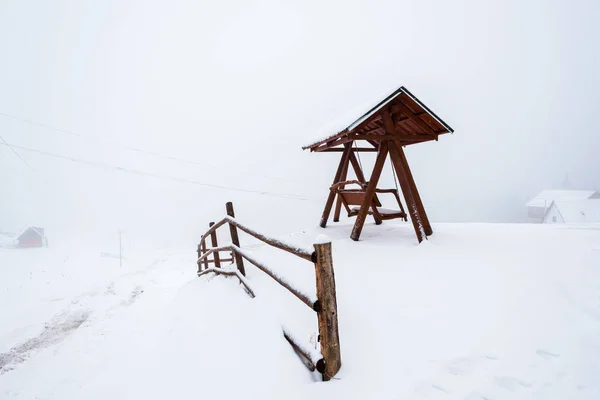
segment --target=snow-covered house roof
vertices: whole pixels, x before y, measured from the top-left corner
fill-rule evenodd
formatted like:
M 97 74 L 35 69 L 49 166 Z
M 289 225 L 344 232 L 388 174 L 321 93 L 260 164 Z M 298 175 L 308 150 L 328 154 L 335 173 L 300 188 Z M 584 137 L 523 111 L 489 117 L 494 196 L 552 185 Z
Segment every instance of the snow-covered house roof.
M 27 235 L 31 235 L 32 234 L 37 235 L 42 238 L 44 237 L 44 228 L 29 226 L 31 227 L 26 228 L 17 238 L 17 240 L 19 240 L 25 236 Z
M 351 133 L 370 134 L 385 134 L 380 117 L 376 115 L 381 109 L 387 106 L 394 107 L 391 113 L 394 120 L 397 132 L 412 137 L 406 144 L 411 144 L 433 139 L 437 140 L 437 136 L 444 133 L 453 133 L 453 129 L 406 89 L 403 85 L 382 99 L 378 97 L 375 101 L 370 101 L 350 110 L 340 117 L 327 124 L 317 131 L 316 138 L 302 148 L 314 151 L 324 150 L 318 147 L 325 143 L 331 142 L 344 137 Z
M 593 198 L 600 198 L 600 193 L 592 190 L 544 190 L 526 204 L 527 207 L 549 207 L 553 201 L 562 201 L 583 200 Z
M 600 223 L 600 199 L 585 199 L 583 200 L 573 200 L 553 201 L 548 211 L 555 206 L 565 223 Z

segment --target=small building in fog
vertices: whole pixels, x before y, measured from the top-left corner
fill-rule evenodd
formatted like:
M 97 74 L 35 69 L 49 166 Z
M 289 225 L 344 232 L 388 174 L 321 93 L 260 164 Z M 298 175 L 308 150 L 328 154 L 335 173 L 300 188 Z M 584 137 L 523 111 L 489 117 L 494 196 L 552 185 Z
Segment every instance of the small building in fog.
M 36 227 L 29 227 L 18 236 L 16 240 L 17 244 L 15 245 L 19 248 L 27 248 L 42 247 L 47 246 L 47 239 L 44 232 L 44 228 Z
M 544 190 L 526 204 L 528 212 L 528 217 L 530 222 L 543 222 L 549 209 L 553 202 L 559 202 L 578 201 L 590 199 L 600 199 L 600 193 L 592 190 Z
M 572 224 L 595 223 L 600 223 L 600 197 L 591 199 L 564 201 L 553 201 L 547 211 L 543 219 L 543 223 L 561 223 Z

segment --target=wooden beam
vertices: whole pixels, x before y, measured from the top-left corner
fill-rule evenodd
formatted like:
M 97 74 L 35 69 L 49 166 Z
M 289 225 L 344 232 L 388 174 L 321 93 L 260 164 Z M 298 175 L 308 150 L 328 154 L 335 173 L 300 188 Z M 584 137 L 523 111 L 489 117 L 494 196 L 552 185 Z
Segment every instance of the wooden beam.
M 420 244 L 426 238 L 423 223 L 417 206 L 405 171 L 403 167 L 396 143 L 390 140 L 390 156 L 393 166 L 395 169 L 407 207 L 415 233 Z
M 428 236 L 432 235 L 433 231 L 427 215 L 419 193 L 413 176 L 408 163 L 404 152 L 400 144 L 396 143 L 402 166 L 406 173 L 413 197 L 417 207 L 418 211 L 423 223 L 424 232 Z
M 355 172 L 358 181 L 362 183 L 366 183 L 366 180 L 360 164 L 354 154 L 350 154 L 350 161 Z M 379 214 L 376 210 L 376 204 L 373 204 L 373 208 L 375 211 L 372 215 L 377 225 L 381 224 L 382 220 Z M 349 207 L 347 210 L 349 214 L 350 212 Z M 378 198 L 374 194 L 374 199 Z
M 338 194 L 337 196 L 335 209 L 334 213 L 333 222 L 339 222 L 340 213 L 341 213 L 342 200 L 340 195 Z M 344 167 L 340 179 L 341 182 L 346 181 L 348 171 L 349 163 L 347 162 Z M 354 156 L 352 152 L 350 156 Z M 340 188 L 343 189 L 343 186 Z
M 378 149 L 379 147 L 379 143 L 375 141 L 368 139 L 367 142 L 371 144 L 375 149 Z
M 390 140 L 397 140 L 417 142 L 432 139 L 428 136 L 424 135 L 402 135 L 394 134 L 374 135 L 360 134 L 356 134 L 351 136 L 353 140 L 371 140 L 375 141 Z
M 330 141 L 324 143 L 324 144 L 320 145 L 317 147 L 312 149 L 312 151 L 318 152 L 327 149 L 354 141 L 347 136 L 345 135 Z
M 386 157 L 387 159 L 388 149 L 387 142 L 381 142 L 379 151 L 375 163 L 365 194 L 365 198 L 360 208 L 351 234 L 351 238 L 356 241 L 358 241 L 366 218 L 367 217 L 369 208 L 373 206 L 373 198 L 375 194 L 375 190 L 383 168 Z
M 352 150 L 353 153 L 360 152 L 377 152 L 377 148 L 357 148 L 353 147 Z M 339 148 L 331 148 L 323 150 L 318 151 L 320 152 L 343 152 L 345 149 L 341 147 Z
M 345 143 L 345 150 L 342 154 L 342 156 L 335 176 L 332 185 L 338 183 L 342 175 L 344 169 L 346 165 L 349 161 L 351 150 L 352 143 Z M 336 193 L 330 190 L 323 213 L 321 218 L 320 225 L 323 228 L 325 228 L 332 208 Z
M 423 225 L 408 179 L 407 174 L 403 167 L 397 145 L 394 140 L 390 140 L 389 145 L 390 157 L 403 193 L 415 232 L 420 244 L 426 237 Z M 379 113 L 381 113 L 384 125 L 387 133 L 391 134 L 396 131 L 388 109 L 384 109 Z

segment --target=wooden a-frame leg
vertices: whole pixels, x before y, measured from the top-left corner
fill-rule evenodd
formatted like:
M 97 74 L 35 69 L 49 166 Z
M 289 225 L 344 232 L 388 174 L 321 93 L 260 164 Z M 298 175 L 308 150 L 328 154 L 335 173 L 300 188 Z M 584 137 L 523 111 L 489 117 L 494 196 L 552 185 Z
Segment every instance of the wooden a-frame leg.
M 342 203 L 341 196 L 338 194 L 336 197 L 336 204 L 334 213 L 333 222 L 339 222 L 339 221 L 341 210 Z M 347 162 L 346 162 L 339 181 L 344 181 L 347 179 L 347 175 L 349 167 L 349 163 Z M 350 156 L 351 157 L 355 154 L 351 153 Z M 344 187 L 339 187 L 339 189 L 344 189 Z
M 344 144 L 345 148 L 343 152 L 342 151 L 342 156 L 335 176 L 332 185 L 336 183 L 340 182 L 340 178 L 345 167 L 349 161 L 349 157 L 351 153 L 351 148 L 352 142 Z M 321 218 L 320 225 L 323 228 L 325 228 L 335 199 L 336 193 L 330 190 L 323 213 Z
M 374 195 L 388 152 L 388 147 L 386 143 L 382 142 L 377 156 L 370 180 L 365 193 L 365 197 L 357 216 L 351 235 L 351 239 L 357 241 L 359 238 L 369 209 L 372 205 Z
M 418 208 L 414 199 L 407 175 L 403 167 L 400 154 L 396 144 L 394 141 L 389 141 L 389 148 L 390 156 L 393 166 L 395 169 L 407 206 L 415 232 L 420 244 L 426 237 L 422 221 L 420 217 Z
M 350 157 L 350 161 L 355 172 L 356 177 L 359 182 L 366 183 L 366 179 L 365 178 L 359 162 L 358 161 L 354 153 L 351 153 Z M 379 225 L 382 223 L 382 220 L 376 211 L 375 209 L 373 213 L 374 214 L 372 214 L 376 224 Z M 373 209 L 377 206 L 373 205 Z
M 424 231 L 427 236 L 432 235 L 433 231 L 424 207 L 419 193 L 408 163 L 404 152 L 401 146 L 397 143 L 398 152 L 399 150 L 400 160 L 404 169 L 406 173 L 413 197 L 423 224 Z

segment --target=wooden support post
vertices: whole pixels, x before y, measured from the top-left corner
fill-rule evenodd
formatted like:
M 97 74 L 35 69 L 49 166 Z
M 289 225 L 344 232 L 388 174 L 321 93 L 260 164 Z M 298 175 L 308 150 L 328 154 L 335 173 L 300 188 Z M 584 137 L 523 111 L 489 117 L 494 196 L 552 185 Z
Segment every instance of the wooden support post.
M 332 185 L 339 182 L 343 171 L 348 162 L 352 147 L 352 142 L 344 144 L 345 148 L 343 153 L 335 176 Z M 323 228 L 325 228 L 334 202 L 336 193 L 330 190 L 323 213 L 321 218 L 320 225 Z
M 334 213 L 333 222 L 339 222 L 339 219 L 341 211 L 342 202 L 341 200 L 341 196 L 338 195 L 336 201 L 336 205 Z M 342 174 L 340 177 L 340 182 L 346 180 L 349 167 L 349 163 L 346 163 L 342 172 Z M 351 158 L 354 154 L 352 152 L 350 156 Z M 340 189 L 344 189 L 343 185 Z
M 202 239 L 201 242 L 201 250 L 203 254 L 207 251 L 206 243 L 205 239 Z M 205 269 L 208 268 L 208 259 L 206 258 L 205 257 L 204 262 Z
M 231 238 L 232 242 L 235 246 L 240 247 L 238 232 L 236 226 L 230 223 L 229 225 Z M 236 253 L 235 257 L 237 268 L 244 277 L 245 275 L 245 269 L 242 256 Z M 232 202 L 226 202 L 226 211 L 228 216 L 235 218 L 235 215 Z
M 198 258 L 196 259 L 200 259 L 201 255 L 202 255 L 202 251 L 201 242 L 199 242 L 197 246 L 197 252 Z M 201 263 L 197 263 L 197 271 L 199 274 L 202 270 L 202 265 Z
M 351 153 L 350 157 L 350 161 L 355 172 L 358 181 L 363 182 L 361 183 L 366 183 L 366 178 L 365 180 L 364 174 L 360 165 L 354 153 Z M 377 206 L 373 205 L 373 217 L 377 225 L 380 225 L 382 222 L 381 218 L 379 218 L 378 214 L 376 211 L 376 207 Z M 374 198 L 378 197 L 375 193 Z
M 388 141 L 390 157 L 402 190 L 416 235 L 418 239 L 419 243 L 426 239 L 423 221 L 420 215 L 419 210 L 413 195 L 411 186 L 408 179 L 407 173 L 404 168 L 401 158 L 401 146 L 392 139 Z M 384 128 L 386 134 L 392 137 L 398 136 L 388 108 L 385 108 L 380 111 Z
M 341 357 L 339 337 L 336 294 L 335 279 L 332 258 L 331 242 L 314 244 L 317 260 L 315 264 L 316 280 L 316 292 L 321 308 L 318 312 L 318 323 L 321 349 L 321 353 L 325 362 L 325 369 L 323 373 L 323 380 L 328 381 L 338 372 L 341 366 Z
M 351 234 L 351 238 L 356 241 L 358 241 L 365 221 L 368 213 L 369 208 L 373 206 L 373 198 L 375 194 L 375 190 L 379 180 L 388 152 L 388 147 L 386 142 L 382 142 L 380 146 L 371 177 L 365 193 L 365 198 L 357 215 L 355 223 Z
M 211 244 L 213 248 L 214 248 L 218 247 L 216 230 L 211 233 Z M 221 267 L 220 262 L 219 252 L 214 252 L 213 254 L 215 266 L 219 269 Z M 210 221 L 209 226 L 210 227 L 212 227 L 215 223 Z
M 401 162 L 404 170 L 405 170 L 414 200 L 416 204 L 418 211 L 422 221 L 425 233 L 428 236 L 432 235 L 433 231 L 424 207 L 419 193 L 415 182 L 408 163 L 404 152 L 401 145 L 396 141 L 397 149 L 398 147 Z
M 351 153 L 350 157 L 350 161 L 354 170 L 356 176 L 358 181 L 365 183 L 366 182 L 363 171 L 362 170 L 360 164 L 357 159 L 355 154 Z
M 396 172 L 407 206 L 408 212 L 410 215 L 413 226 L 419 242 L 420 244 L 426 237 L 423 224 L 419 214 L 419 211 L 416 203 L 414 199 L 407 175 L 403 167 L 400 154 L 394 141 L 390 141 L 389 145 L 390 149 L 390 154 L 391 160 Z

